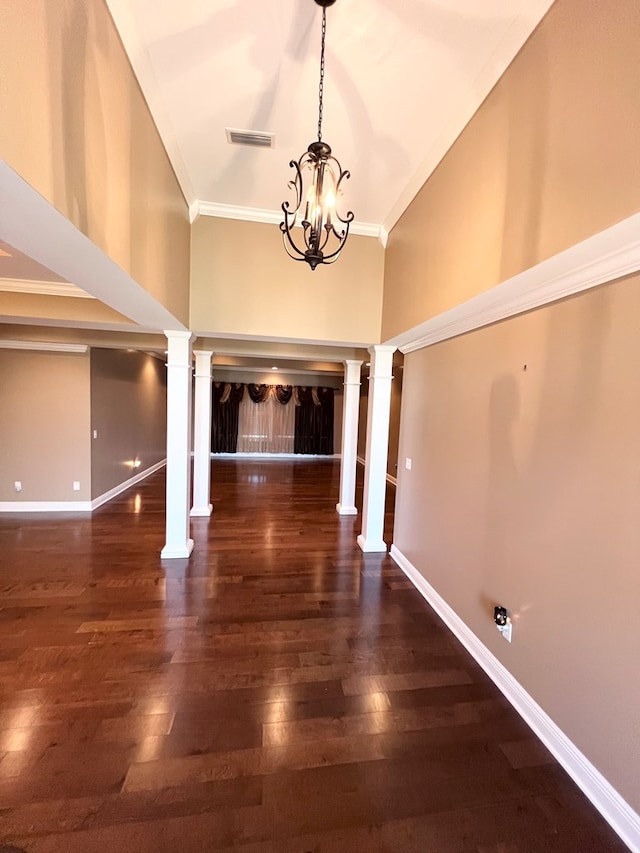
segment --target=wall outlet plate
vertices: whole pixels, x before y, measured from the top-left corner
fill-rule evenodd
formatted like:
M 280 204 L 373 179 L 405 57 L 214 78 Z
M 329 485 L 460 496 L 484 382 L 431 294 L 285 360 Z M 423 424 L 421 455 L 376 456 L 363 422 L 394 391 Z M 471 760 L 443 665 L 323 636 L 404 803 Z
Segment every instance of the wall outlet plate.
M 512 623 L 510 619 L 507 619 L 507 623 L 504 625 L 497 625 L 498 630 L 499 630 L 505 640 L 506 639 L 510 644 L 512 641 Z

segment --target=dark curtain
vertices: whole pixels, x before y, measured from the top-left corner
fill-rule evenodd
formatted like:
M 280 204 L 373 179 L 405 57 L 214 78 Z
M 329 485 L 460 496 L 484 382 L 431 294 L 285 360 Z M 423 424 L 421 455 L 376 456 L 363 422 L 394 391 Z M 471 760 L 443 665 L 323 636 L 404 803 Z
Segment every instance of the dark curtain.
M 273 393 L 276 400 L 283 405 L 286 405 L 291 399 L 293 395 L 293 390 L 292 386 L 285 386 L 279 385 L 275 386 L 266 384 L 253 384 L 251 383 L 246 385 L 248 395 L 253 402 L 260 403 L 266 400 L 273 389 Z
M 283 405 L 286 405 L 291 399 L 293 395 L 293 388 L 289 385 L 285 386 L 281 385 L 276 385 L 278 386 L 274 386 L 274 392 L 276 400 Z
M 244 392 L 244 385 L 240 383 L 227 383 L 213 382 L 213 403 L 211 448 L 213 453 L 228 452 L 235 453 L 237 448 L 239 404 Z
M 333 455 L 334 403 L 334 391 L 330 388 L 314 388 L 299 386 L 296 390 L 295 432 L 294 443 L 294 453 Z
M 270 386 L 266 384 L 256 384 L 250 383 L 246 385 L 247 392 L 251 400 L 255 403 L 260 403 L 265 401 L 268 397 Z

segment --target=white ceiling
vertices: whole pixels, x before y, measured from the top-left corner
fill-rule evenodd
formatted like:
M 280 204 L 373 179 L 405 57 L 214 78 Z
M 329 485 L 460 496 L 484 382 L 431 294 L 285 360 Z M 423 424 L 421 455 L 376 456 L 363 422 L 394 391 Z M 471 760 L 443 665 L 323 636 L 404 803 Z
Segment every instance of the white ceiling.
M 202 212 L 266 220 L 288 198 L 289 160 L 298 158 L 316 136 L 321 10 L 313 0 L 188 0 L 160 3 L 155 0 L 106 0 L 193 213 Z M 323 137 L 352 177 L 345 189 L 344 205 L 355 212 L 356 223 L 369 223 L 389 231 L 550 6 L 552 0 L 339 0 L 328 9 Z M 228 145 L 226 127 L 275 133 L 276 148 L 264 150 Z M 378 233 L 365 225 L 362 233 Z

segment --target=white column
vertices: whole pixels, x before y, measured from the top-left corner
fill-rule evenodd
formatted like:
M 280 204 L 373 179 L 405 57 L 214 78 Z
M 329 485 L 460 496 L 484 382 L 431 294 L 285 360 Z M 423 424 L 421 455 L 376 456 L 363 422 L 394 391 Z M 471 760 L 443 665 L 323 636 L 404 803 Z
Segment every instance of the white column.
M 212 415 L 211 406 L 212 389 L 211 360 L 214 352 L 208 351 L 194 350 L 195 360 L 194 436 L 193 503 L 190 514 L 192 517 L 201 516 L 210 516 L 213 508 L 210 502 L 211 438 L 211 419 Z
M 364 484 L 362 533 L 357 537 L 357 543 L 364 552 L 386 552 L 387 546 L 383 539 L 389 426 L 393 355 L 396 346 L 376 345 L 368 349 L 371 355 L 370 381 L 368 400 L 368 412 Z
M 345 360 L 345 374 L 343 408 L 342 438 L 340 484 L 339 501 L 336 505 L 337 512 L 342 515 L 356 515 L 355 495 L 359 408 L 360 386 L 360 372 L 362 361 Z
M 166 543 L 161 552 L 161 559 L 189 557 L 193 548 L 193 540 L 189 538 L 189 526 L 191 415 L 192 371 L 192 342 L 195 336 L 189 332 L 165 331 L 168 341 L 167 372 L 167 455 L 166 478 Z

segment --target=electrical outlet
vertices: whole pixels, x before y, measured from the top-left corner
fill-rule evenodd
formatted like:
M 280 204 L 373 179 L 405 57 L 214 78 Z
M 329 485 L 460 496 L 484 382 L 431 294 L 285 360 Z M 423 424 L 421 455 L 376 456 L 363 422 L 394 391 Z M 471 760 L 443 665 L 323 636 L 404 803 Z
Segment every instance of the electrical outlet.
M 73 490 L 75 491 L 79 491 L 80 489 L 80 482 L 78 481 L 73 481 Z
M 506 625 L 502 626 L 498 625 L 498 629 L 502 635 L 502 637 L 510 643 L 512 642 L 512 628 L 513 624 L 510 619 L 508 619 Z
M 16 481 L 15 480 L 14 485 L 15 492 L 21 492 L 22 490 L 22 485 L 21 481 Z

